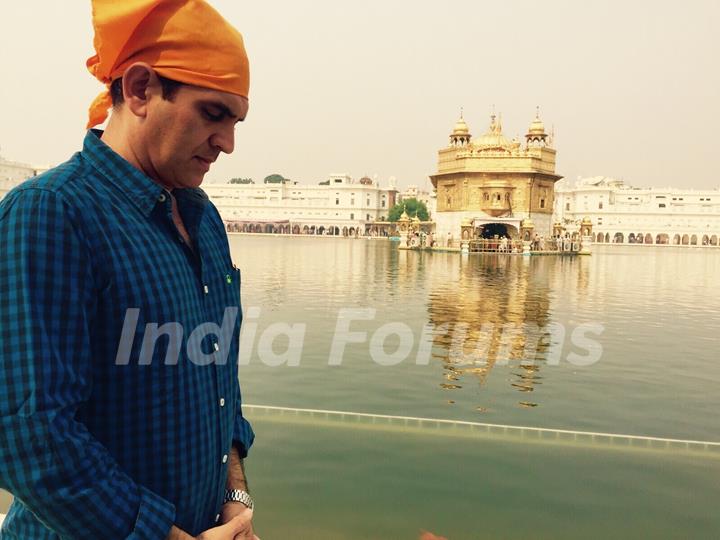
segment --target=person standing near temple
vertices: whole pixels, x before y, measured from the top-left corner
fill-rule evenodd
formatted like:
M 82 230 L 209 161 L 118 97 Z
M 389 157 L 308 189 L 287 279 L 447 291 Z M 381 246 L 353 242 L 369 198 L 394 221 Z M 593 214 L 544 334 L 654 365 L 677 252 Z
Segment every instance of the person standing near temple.
M 105 131 L 88 130 L 81 150 L 68 161 L 11 191 L 0 204 L 0 282 L 4 288 L 0 312 L 0 485 L 15 496 L 0 536 L 15 539 L 256 539 L 252 524 L 253 504 L 242 464 L 255 436 L 242 412 L 237 363 L 240 322 L 240 276 L 232 261 L 224 226 L 216 209 L 199 186 L 219 154 L 234 152 L 234 128 L 248 113 L 249 65 L 241 34 L 203 0 L 92 1 L 96 54 L 87 61 L 88 70 L 107 87 L 91 106 L 89 129 L 104 122 L 110 107 L 114 110 Z

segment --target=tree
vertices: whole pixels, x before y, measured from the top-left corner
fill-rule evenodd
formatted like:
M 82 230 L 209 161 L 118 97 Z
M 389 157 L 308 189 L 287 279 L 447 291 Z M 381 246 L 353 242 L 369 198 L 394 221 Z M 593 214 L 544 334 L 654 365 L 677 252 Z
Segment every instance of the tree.
M 285 179 L 282 175 L 278 174 L 273 174 L 268 176 L 264 179 L 264 183 L 267 184 L 271 184 L 282 183 L 286 181 L 288 179 Z
M 393 222 L 398 221 L 404 209 L 410 219 L 416 216 L 422 221 L 427 221 L 429 217 L 427 208 L 424 202 L 420 201 L 415 198 L 409 198 L 397 204 L 392 208 L 390 210 L 387 220 Z

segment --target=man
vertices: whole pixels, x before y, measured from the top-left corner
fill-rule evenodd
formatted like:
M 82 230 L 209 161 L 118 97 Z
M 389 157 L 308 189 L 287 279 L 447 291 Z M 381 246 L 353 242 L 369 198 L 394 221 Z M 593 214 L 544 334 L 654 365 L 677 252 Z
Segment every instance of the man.
M 105 131 L 89 130 L 82 150 L 66 162 L 14 190 L 0 203 L 0 389 L 0 486 L 16 496 L 0 534 L 3 539 L 188 539 L 253 539 L 252 508 L 242 464 L 255 435 L 242 414 L 237 372 L 240 273 L 232 265 L 226 233 L 218 212 L 198 186 L 217 155 L 234 151 L 234 125 L 245 118 L 248 108 L 249 69 L 241 35 L 202 0 L 93 1 L 96 55 L 88 61 L 89 70 L 109 88 L 91 106 L 89 128 L 103 122 L 112 99 L 114 111 Z

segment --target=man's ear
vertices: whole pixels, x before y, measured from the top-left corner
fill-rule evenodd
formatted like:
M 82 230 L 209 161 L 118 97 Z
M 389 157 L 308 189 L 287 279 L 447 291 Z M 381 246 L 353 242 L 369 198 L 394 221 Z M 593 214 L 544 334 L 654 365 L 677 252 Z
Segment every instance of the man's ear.
M 151 66 L 143 62 L 138 62 L 131 65 L 123 74 L 122 85 L 124 102 L 126 107 L 136 116 L 144 118 L 147 114 L 147 105 L 151 98 L 157 96 L 161 96 L 161 86 L 157 75 Z

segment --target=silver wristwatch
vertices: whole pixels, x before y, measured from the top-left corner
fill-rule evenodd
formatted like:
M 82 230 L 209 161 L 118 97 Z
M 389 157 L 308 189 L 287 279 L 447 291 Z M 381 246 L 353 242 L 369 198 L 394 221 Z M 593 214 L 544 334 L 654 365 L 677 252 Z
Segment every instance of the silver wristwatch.
M 225 493 L 223 503 L 224 504 L 228 502 L 239 502 L 243 504 L 252 511 L 254 508 L 254 502 L 251 496 L 246 492 L 242 490 L 232 489 L 234 490 L 225 490 Z

